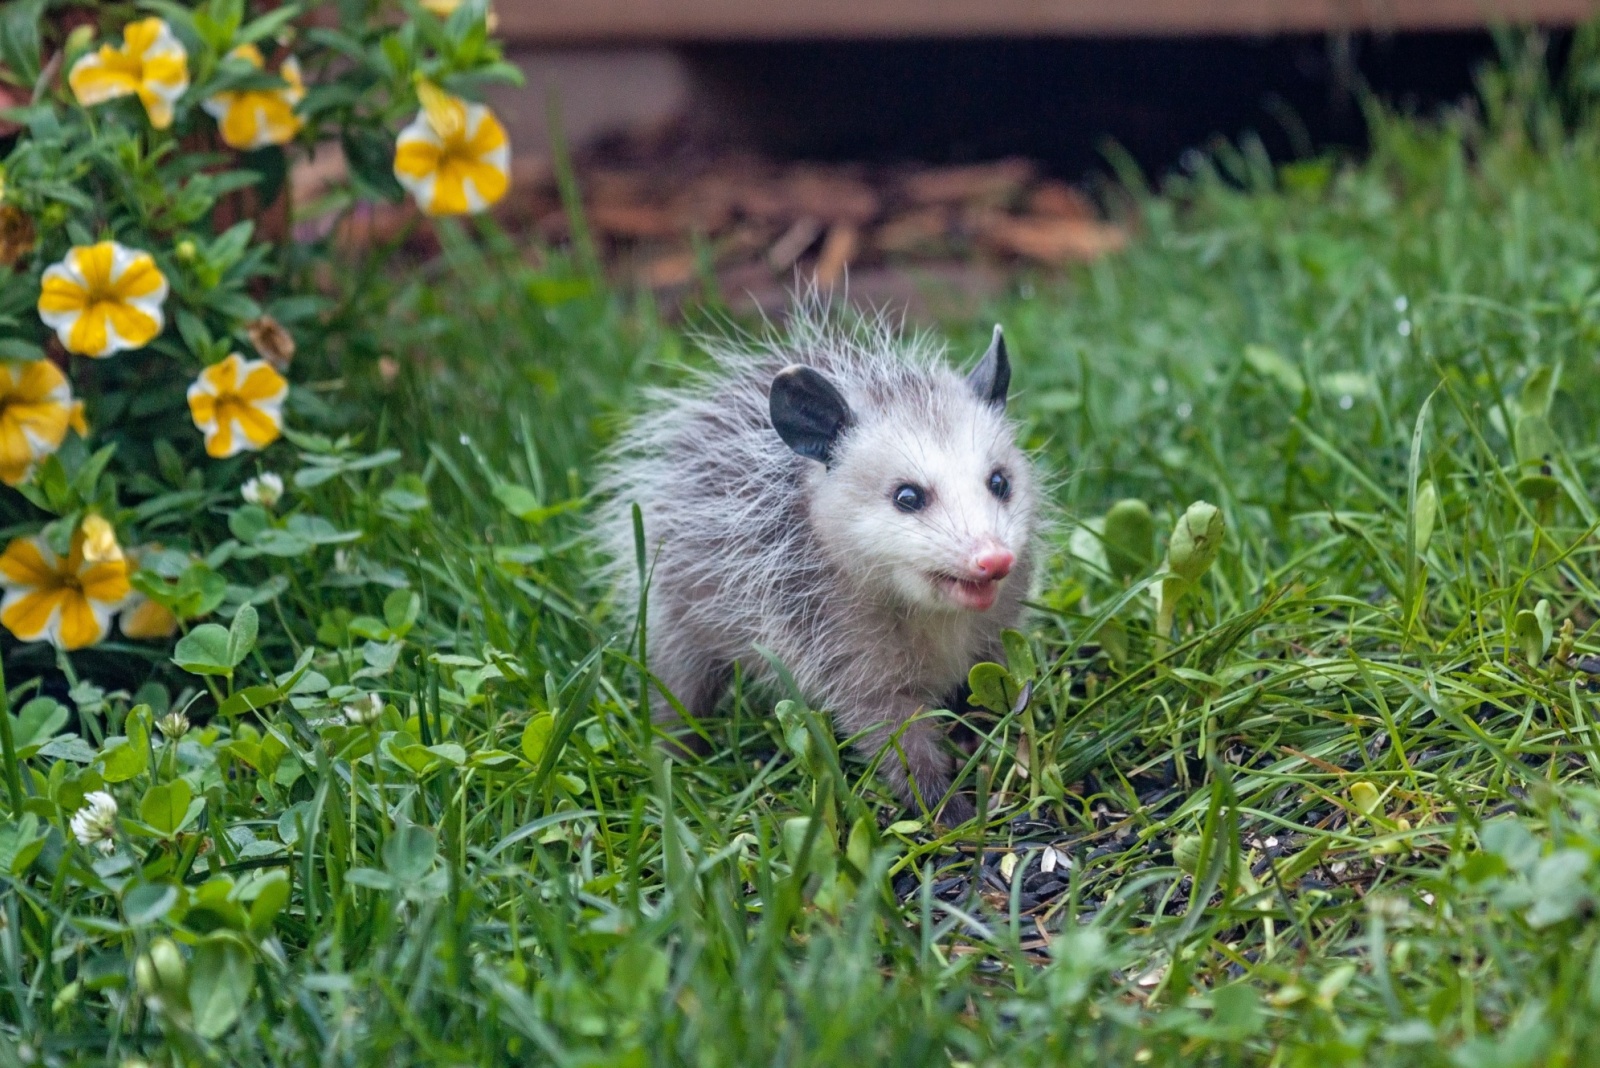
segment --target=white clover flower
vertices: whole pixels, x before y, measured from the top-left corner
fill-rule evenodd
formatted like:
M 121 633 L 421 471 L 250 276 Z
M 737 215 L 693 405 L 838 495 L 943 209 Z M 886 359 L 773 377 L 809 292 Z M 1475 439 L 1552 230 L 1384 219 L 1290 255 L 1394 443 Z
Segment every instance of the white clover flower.
M 241 486 L 241 495 L 246 502 L 259 505 L 268 509 L 274 508 L 283 496 L 285 486 L 282 477 L 272 472 L 267 472 L 248 480 Z
M 187 716 L 181 711 L 171 711 L 157 720 L 156 725 L 159 731 L 170 741 L 176 740 L 188 732 L 190 728 L 190 722 Z
M 374 693 L 344 705 L 343 712 L 345 721 L 352 726 L 365 726 L 376 722 L 384 710 L 384 703 L 381 697 Z
M 71 817 L 70 828 L 80 844 L 99 848 L 102 853 L 109 854 L 115 849 L 116 820 L 119 806 L 109 792 L 95 791 L 84 795 L 84 805 Z

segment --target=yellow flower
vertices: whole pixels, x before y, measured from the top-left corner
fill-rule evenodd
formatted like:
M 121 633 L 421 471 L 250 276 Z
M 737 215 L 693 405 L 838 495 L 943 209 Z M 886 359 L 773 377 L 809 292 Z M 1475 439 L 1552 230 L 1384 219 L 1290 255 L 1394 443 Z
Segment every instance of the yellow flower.
M 155 338 L 163 328 L 162 306 L 169 292 L 168 283 L 148 253 L 105 240 L 94 245 L 73 247 L 62 261 L 45 269 L 38 306 L 40 318 L 56 331 L 61 343 L 71 352 L 99 358 L 124 350 L 141 348 Z
M 226 145 L 238 149 L 250 149 L 284 144 L 292 140 L 301 128 L 302 122 L 293 109 L 306 96 L 298 60 L 290 55 L 279 68 L 279 76 L 286 84 L 281 87 L 222 92 L 204 101 L 203 108 L 218 120 L 220 133 Z M 254 43 L 235 47 L 228 57 L 242 59 L 257 69 L 265 69 L 265 59 Z
M 125 600 L 118 618 L 118 627 L 126 638 L 137 640 L 162 639 L 170 638 L 177 632 L 179 625 L 177 618 L 167 607 L 149 598 L 138 590 L 133 590 Z M 138 570 L 146 553 L 159 552 L 160 546 L 152 544 L 128 552 L 130 570 Z
M 204 433 L 207 453 L 214 458 L 226 458 L 242 451 L 262 449 L 280 437 L 282 426 L 282 406 L 288 390 L 288 382 L 264 360 L 247 361 L 236 353 L 206 368 L 188 390 L 188 401 L 194 424 Z
M 74 650 L 98 643 L 108 634 L 111 618 L 130 592 L 126 560 L 88 561 L 84 553 L 84 536 L 81 531 L 74 536 L 68 558 L 58 558 L 39 537 L 14 538 L 0 556 L 0 588 L 5 592 L 0 604 L 0 622 L 22 641 L 47 641 L 60 648 Z
M 422 210 L 429 215 L 453 215 L 481 211 L 501 199 L 509 188 L 510 147 L 504 127 L 487 107 L 452 97 L 430 83 L 422 81 L 417 90 L 423 109 L 399 135 L 394 166 L 395 177 L 415 198 Z
M 51 361 L 42 359 L 24 363 L 0 363 L 0 481 L 11 486 L 21 485 L 28 478 L 34 465 L 59 449 L 69 428 L 74 427 L 74 415 L 81 426 L 80 402 L 73 401 L 70 385 L 63 374 Z
M 80 103 L 91 106 L 128 95 L 137 95 L 145 107 L 151 123 L 156 129 L 166 129 L 173 123 L 173 104 L 189 86 L 186 50 L 165 21 L 153 17 L 130 23 L 124 28 L 124 45 L 119 49 L 106 44 L 79 59 L 69 73 L 69 84 Z

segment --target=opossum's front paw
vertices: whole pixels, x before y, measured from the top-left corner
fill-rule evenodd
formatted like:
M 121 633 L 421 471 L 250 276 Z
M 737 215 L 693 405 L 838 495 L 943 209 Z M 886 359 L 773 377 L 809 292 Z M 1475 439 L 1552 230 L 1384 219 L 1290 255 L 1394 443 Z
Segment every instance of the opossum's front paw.
M 972 801 L 966 794 L 952 794 L 941 808 L 936 818 L 939 823 L 949 828 L 953 828 L 971 821 L 976 815 L 976 810 Z

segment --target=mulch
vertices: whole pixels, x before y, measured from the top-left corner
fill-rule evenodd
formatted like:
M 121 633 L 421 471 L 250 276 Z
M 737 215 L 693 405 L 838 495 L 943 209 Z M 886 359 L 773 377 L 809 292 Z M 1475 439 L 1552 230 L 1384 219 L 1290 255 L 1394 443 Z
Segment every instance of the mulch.
M 581 224 L 605 274 L 615 283 L 649 289 L 669 308 L 713 285 L 734 309 L 780 309 L 796 286 L 814 283 L 823 290 L 844 287 L 853 301 L 913 308 L 971 306 L 999 292 L 1018 268 L 1057 269 L 1115 253 L 1128 243 L 1127 228 L 1107 220 L 1091 196 L 1019 157 L 959 166 L 782 161 L 732 147 L 707 146 L 667 129 L 608 138 L 575 154 L 572 167 L 583 208 Z M 562 203 L 556 175 L 547 160 L 519 157 L 514 164 L 512 191 L 494 211 L 502 223 L 551 247 L 571 246 L 576 232 Z M 344 239 L 363 244 L 398 239 L 407 251 L 426 257 L 438 248 L 430 225 L 408 204 L 367 209 L 345 223 Z M 311 188 L 340 169 L 337 161 L 302 170 L 301 182 Z

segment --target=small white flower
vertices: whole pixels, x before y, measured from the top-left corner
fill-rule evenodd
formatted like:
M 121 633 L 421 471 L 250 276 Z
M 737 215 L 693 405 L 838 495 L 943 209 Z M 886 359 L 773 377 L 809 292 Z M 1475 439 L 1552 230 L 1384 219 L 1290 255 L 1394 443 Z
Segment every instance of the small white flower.
M 84 796 L 85 805 L 75 813 L 70 822 L 70 828 L 79 843 L 85 846 L 95 846 L 108 855 L 115 849 L 116 819 L 119 810 L 116 801 L 108 792 L 94 791 Z
M 190 728 L 190 722 L 187 716 L 181 711 L 172 711 L 161 717 L 156 723 L 158 730 L 170 741 L 176 740 L 188 732 Z
M 364 698 L 345 704 L 343 710 L 345 721 L 353 726 L 365 726 L 374 723 L 384 712 L 384 702 L 378 694 L 368 694 Z
M 245 501 L 270 509 L 275 507 L 284 494 L 284 482 L 280 476 L 272 472 L 267 472 L 248 480 L 241 486 L 241 494 Z
M 334 569 L 336 573 L 343 574 L 353 573 L 354 569 L 352 558 L 348 550 L 340 548 L 335 550 L 334 557 Z

